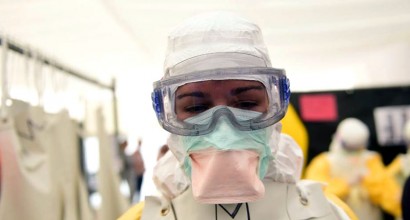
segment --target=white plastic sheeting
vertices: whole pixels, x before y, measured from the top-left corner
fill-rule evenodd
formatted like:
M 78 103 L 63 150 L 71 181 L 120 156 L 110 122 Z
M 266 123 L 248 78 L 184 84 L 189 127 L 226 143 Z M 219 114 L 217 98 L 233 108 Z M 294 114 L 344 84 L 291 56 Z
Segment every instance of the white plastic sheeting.
M 398 72 L 405 66 L 410 39 L 410 2 L 403 0 L 392 0 L 326 1 L 322 0 L 306 1 L 229 0 L 193 2 L 185 0 L 148 2 L 125 0 L 54 1 L 50 0 L 28 1 L 3 0 L 0 4 L 0 27 L 3 32 L 33 48 L 43 51 L 80 70 L 104 80 L 109 80 L 113 76 L 120 77 L 146 77 L 142 80 L 149 84 L 151 80 L 159 78 L 165 50 L 166 35 L 171 28 L 186 17 L 209 10 L 232 10 L 241 13 L 260 24 L 272 56 L 273 64 L 288 69 L 296 90 L 313 89 L 328 89 L 326 85 L 312 87 L 305 85 L 304 77 L 327 75 L 334 76 L 324 78 L 329 80 L 350 77 L 354 78 L 349 83 L 338 85 L 340 89 L 350 86 L 369 86 L 374 85 L 403 84 Z M 375 80 L 373 75 L 384 76 L 386 72 L 393 73 L 398 77 L 380 77 L 385 80 Z M 152 72 L 148 76 L 147 68 Z

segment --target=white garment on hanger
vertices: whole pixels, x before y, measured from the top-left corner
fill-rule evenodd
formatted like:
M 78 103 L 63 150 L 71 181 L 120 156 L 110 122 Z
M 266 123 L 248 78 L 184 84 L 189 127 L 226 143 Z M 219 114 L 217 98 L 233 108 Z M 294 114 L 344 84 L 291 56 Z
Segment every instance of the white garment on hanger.
M 121 194 L 120 189 L 120 177 L 119 173 L 115 173 L 114 164 L 112 153 L 113 153 L 111 146 L 109 137 L 105 129 L 104 124 L 104 119 L 101 111 L 97 110 L 96 114 L 97 118 L 96 122 L 97 124 L 99 145 L 100 155 L 100 166 L 99 170 L 97 174 L 97 187 L 100 194 L 102 198 L 102 202 L 101 206 L 98 211 L 97 220 L 112 220 L 118 218 L 122 213 L 126 211 L 130 204 L 129 203 L 126 197 Z
M 24 103 L 16 103 L 13 107 L 12 113 L 14 117 L 10 117 L 0 122 L 0 147 L 2 159 L 2 193 L 0 203 L 0 219 L 15 220 L 22 220 L 26 219 L 35 220 L 52 220 L 61 219 L 62 215 L 61 198 L 57 192 L 56 188 L 53 184 L 51 171 L 50 170 L 49 149 L 55 146 L 50 146 L 44 140 L 50 138 L 46 132 L 47 126 L 45 114 L 40 108 L 32 107 Z
M 92 219 L 91 211 L 88 201 L 86 189 L 84 180 L 80 178 L 79 146 L 74 123 L 69 117 L 68 112 L 62 112 L 55 114 L 47 114 L 39 107 L 33 107 L 21 101 L 14 100 L 10 117 L 1 123 L 0 139 L 3 163 L 3 194 L 0 201 L 0 219 L 18 220 L 23 219 L 46 220 L 87 220 Z

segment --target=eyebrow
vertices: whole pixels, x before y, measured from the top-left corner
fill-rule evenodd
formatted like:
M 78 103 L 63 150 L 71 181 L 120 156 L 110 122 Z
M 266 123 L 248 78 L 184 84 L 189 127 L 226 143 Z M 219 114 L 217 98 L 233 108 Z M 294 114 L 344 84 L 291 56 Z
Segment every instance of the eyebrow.
M 251 90 L 264 90 L 264 87 L 262 86 L 249 86 L 245 87 L 241 87 L 234 89 L 230 92 L 232 96 L 233 95 L 237 95 L 244 92 Z M 185 97 L 193 97 L 204 98 L 205 96 L 206 95 L 202 92 L 198 91 L 194 92 L 186 93 L 181 94 L 176 97 L 177 99 L 181 99 Z
M 184 93 L 177 96 L 177 99 L 182 99 L 182 98 L 190 96 L 195 97 L 204 98 L 205 96 L 206 95 L 202 92 L 196 91 L 198 92 Z
M 264 87 L 262 86 L 250 86 L 246 87 L 241 87 L 234 89 L 231 91 L 231 95 L 237 95 L 244 92 L 255 89 L 256 90 L 264 90 Z

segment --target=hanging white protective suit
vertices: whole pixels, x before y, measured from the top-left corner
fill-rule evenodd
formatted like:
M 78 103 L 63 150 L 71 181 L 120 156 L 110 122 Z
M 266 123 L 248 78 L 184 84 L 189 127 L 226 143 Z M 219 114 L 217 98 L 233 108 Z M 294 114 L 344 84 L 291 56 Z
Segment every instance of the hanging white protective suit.
M 63 213 L 61 197 L 53 180 L 49 155 L 51 146 L 46 140 L 52 138 L 49 134 L 50 124 L 43 110 L 38 107 L 32 107 L 25 103 L 15 101 L 11 112 L 13 115 L 1 121 L 0 142 L 2 161 L 2 192 L 0 204 L 0 219 L 26 219 L 45 220 L 62 219 Z
M 70 118 L 67 111 L 62 111 L 56 114 L 48 114 L 49 121 L 53 124 L 53 128 L 49 130 L 49 135 L 54 138 L 48 140 L 52 147 L 49 152 L 51 168 L 54 184 L 58 187 L 58 191 L 62 199 L 63 216 L 61 220 L 83 220 L 92 219 L 93 213 L 88 199 L 88 195 L 86 187 L 85 178 L 81 176 L 80 167 L 80 154 L 79 139 L 77 123 Z
M 52 219 L 71 220 L 88 219 L 92 218 L 87 196 L 84 180 L 80 177 L 80 170 L 78 138 L 76 132 L 76 126 L 65 111 L 55 114 L 47 114 L 39 107 L 33 107 L 22 101 L 14 100 L 10 112 L 10 117 L 3 121 L 0 140 L 3 163 L 3 191 L 0 203 L 0 219 Z
M 97 187 L 98 191 L 101 195 L 102 200 L 101 207 L 98 208 L 97 213 L 97 220 L 110 220 L 114 219 L 127 208 L 129 204 L 125 196 L 121 194 L 120 189 L 120 177 L 119 173 L 115 171 L 114 166 L 113 148 L 108 134 L 105 127 L 105 120 L 101 109 L 97 109 L 95 113 L 96 117 L 95 121 L 97 125 L 98 138 L 99 146 L 100 157 L 99 159 L 100 163 L 99 170 L 97 174 Z

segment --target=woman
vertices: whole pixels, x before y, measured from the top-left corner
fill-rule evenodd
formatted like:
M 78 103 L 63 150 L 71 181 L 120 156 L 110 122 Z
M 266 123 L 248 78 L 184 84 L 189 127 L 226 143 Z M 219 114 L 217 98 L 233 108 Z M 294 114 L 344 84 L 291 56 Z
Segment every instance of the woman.
M 263 41 L 261 32 L 258 26 L 247 20 L 231 13 L 217 12 L 193 17 L 180 25 L 169 36 L 168 51 L 165 63 L 165 74 L 161 80 L 154 83 L 153 104 L 158 120 L 162 127 L 171 133 L 167 143 L 172 154 L 166 155 L 159 161 L 154 178 L 162 197 L 147 197 L 145 202 L 135 206 L 122 216 L 120 220 L 143 219 L 277 219 L 350 219 L 334 200 L 330 201 L 323 193 L 322 187 L 319 183 L 299 181 L 300 170 L 303 165 L 300 148 L 295 143 L 283 148 L 279 146 L 281 139 L 281 126 L 279 122 L 286 113 L 290 95 L 289 82 L 284 70 L 272 68 L 267 49 Z

